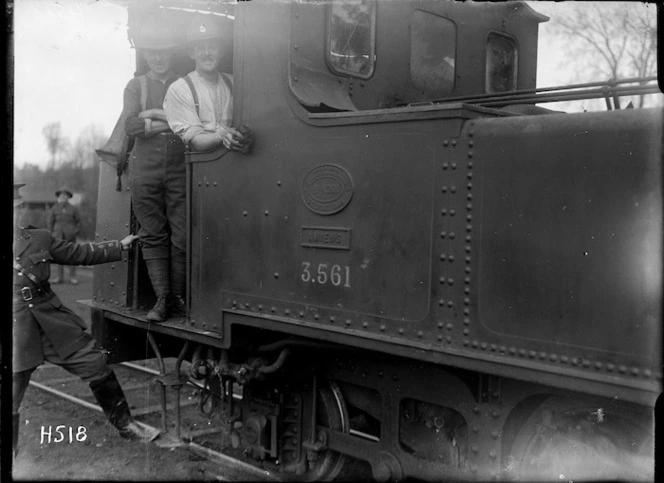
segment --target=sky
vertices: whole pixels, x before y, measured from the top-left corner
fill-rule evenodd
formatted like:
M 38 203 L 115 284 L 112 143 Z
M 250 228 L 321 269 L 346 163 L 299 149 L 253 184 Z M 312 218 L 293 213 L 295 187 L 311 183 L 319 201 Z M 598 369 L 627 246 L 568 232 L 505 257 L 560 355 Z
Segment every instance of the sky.
M 29 163 L 45 167 L 49 157 L 42 130 L 47 123 L 60 122 L 63 135 L 73 143 L 82 130 L 93 123 L 109 136 L 122 109 L 122 92 L 135 69 L 135 54 L 127 39 L 127 8 L 104 0 L 14 0 L 14 164 L 20 166 Z M 562 58 L 561 39 L 551 38 L 547 23 L 540 25 L 538 86 L 556 86 L 570 81 L 570 73 L 560 69 Z M 529 2 L 534 9 L 552 17 L 558 9 L 565 8 L 565 3 Z

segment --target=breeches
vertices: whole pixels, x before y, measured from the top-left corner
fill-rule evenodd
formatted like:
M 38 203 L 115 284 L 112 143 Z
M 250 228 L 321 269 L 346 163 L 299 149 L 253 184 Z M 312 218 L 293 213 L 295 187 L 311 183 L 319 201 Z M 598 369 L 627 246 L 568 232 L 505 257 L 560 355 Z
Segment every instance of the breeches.
M 98 350 L 95 339 L 91 340 L 83 347 L 76 352 L 64 359 L 59 356 L 46 336 L 42 334 L 42 340 L 44 356 L 45 360 L 54 364 L 62 367 L 71 373 L 79 377 L 87 383 L 99 380 L 105 377 L 111 372 L 102 353 Z M 18 412 L 32 373 L 37 368 L 33 368 L 13 374 L 12 389 L 12 410 L 14 414 Z
M 140 225 L 139 236 L 144 258 L 148 259 L 167 258 L 184 258 L 185 254 L 186 233 L 185 229 L 186 217 L 186 202 L 184 144 L 174 135 L 158 135 L 146 140 L 137 139 L 129 163 L 130 185 L 134 213 Z

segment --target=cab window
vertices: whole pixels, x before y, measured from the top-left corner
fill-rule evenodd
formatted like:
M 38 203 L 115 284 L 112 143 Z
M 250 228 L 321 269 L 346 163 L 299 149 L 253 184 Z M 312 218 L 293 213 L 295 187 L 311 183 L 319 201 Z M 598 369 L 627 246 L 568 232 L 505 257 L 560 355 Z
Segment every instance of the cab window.
M 487 40 L 486 67 L 486 92 L 491 93 L 511 91 L 517 89 L 517 63 L 518 59 L 516 43 L 513 38 L 497 33 L 490 33 Z
M 454 90 L 456 71 L 455 59 L 456 55 L 456 25 L 449 19 L 420 10 L 415 10 L 412 15 L 411 30 L 410 74 L 414 85 L 431 95 L 445 95 L 450 93 Z
M 373 74 L 375 58 L 375 27 L 376 5 L 374 0 L 344 0 L 344 1 L 330 3 L 328 19 L 327 54 L 328 65 L 336 73 L 367 79 Z

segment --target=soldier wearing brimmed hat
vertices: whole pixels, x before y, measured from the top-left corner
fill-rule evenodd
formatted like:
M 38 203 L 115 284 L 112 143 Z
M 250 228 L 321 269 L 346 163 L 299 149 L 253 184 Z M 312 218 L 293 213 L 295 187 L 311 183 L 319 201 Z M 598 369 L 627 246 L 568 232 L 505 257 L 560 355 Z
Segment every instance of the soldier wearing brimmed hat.
M 154 439 L 158 433 L 136 423 L 133 419 L 121 388 L 112 370 L 108 367 L 91 334 L 85 330 L 86 324 L 78 315 L 64 306 L 49 286 L 50 266 L 52 262 L 65 265 L 92 265 L 122 260 L 122 251 L 128 250 L 137 237 L 131 234 L 120 241 L 78 244 L 54 237 L 49 231 L 28 226 L 24 228 L 19 225 L 21 198 L 19 189 L 23 184 L 14 184 L 13 291 L 13 354 L 12 371 L 13 448 L 16 455 L 18 447 L 19 409 L 33 370 L 46 361 L 56 364 L 89 383 L 94 395 L 111 423 L 118 429 L 123 437 L 136 438 L 146 441 Z
M 47 215 L 47 229 L 57 238 L 71 242 L 75 242 L 81 226 L 81 217 L 79 208 L 69 203 L 69 199 L 73 197 L 72 191 L 66 187 L 62 187 L 55 192 L 57 201 L 49 211 Z M 56 284 L 60 283 L 64 281 L 64 266 L 59 266 L 57 274 L 51 283 Z M 75 285 L 79 282 L 76 277 L 76 266 L 72 265 L 69 269 L 70 279 L 70 283 Z
M 129 178 L 132 195 L 132 206 L 140 227 L 139 234 L 142 253 L 157 300 L 147 315 L 148 320 L 159 322 L 166 319 L 170 313 L 184 313 L 185 269 L 185 182 L 184 143 L 169 128 L 162 105 L 166 91 L 176 78 L 172 69 L 173 49 L 177 45 L 162 15 L 156 14 L 147 19 L 140 27 L 134 39 L 135 47 L 141 51 L 149 67 L 149 72 L 130 81 L 125 88 L 124 99 L 125 133 L 136 140 L 129 159 Z
M 219 20 L 213 15 L 198 14 L 194 17 L 188 26 L 186 38 L 190 56 L 195 62 L 195 70 L 176 82 L 169 88 L 164 103 L 164 108 L 170 125 L 173 131 L 195 150 L 204 151 L 214 149 L 222 145 L 227 149 L 237 150 L 245 153 L 249 152 L 253 138 L 248 128 L 235 129 L 231 126 L 233 115 L 233 101 L 232 97 L 233 79 L 231 75 L 219 72 L 220 61 L 225 53 L 221 41 L 223 33 Z

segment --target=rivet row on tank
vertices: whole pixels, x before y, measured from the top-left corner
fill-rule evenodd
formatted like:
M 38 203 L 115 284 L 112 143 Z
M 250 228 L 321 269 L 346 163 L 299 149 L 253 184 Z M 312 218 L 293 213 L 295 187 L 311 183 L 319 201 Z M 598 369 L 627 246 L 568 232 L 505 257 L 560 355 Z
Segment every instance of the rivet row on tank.
M 216 187 L 218 186 L 218 183 L 217 182 L 213 182 L 213 186 Z
M 624 373 L 628 372 L 627 371 L 627 370 L 626 366 L 622 365 L 620 365 L 619 368 L 619 372 Z
M 596 362 L 594 366 L 596 368 L 594 369 L 601 370 L 602 368 L 602 363 L 600 362 Z
M 464 305 L 469 305 L 470 303 L 470 298 L 466 297 L 464 299 Z
M 507 348 L 506 346 L 502 345 L 497 349 L 502 353 L 506 352 Z
M 471 262 L 471 258 L 470 256 L 466 256 L 465 259 L 466 262 L 469 263 Z
M 614 364 L 610 363 L 608 363 L 607 366 L 607 370 L 609 371 L 613 371 L 615 368 Z
M 468 214 L 466 217 L 467 220 L 470 221 L 472 220 L 472 214 Z

